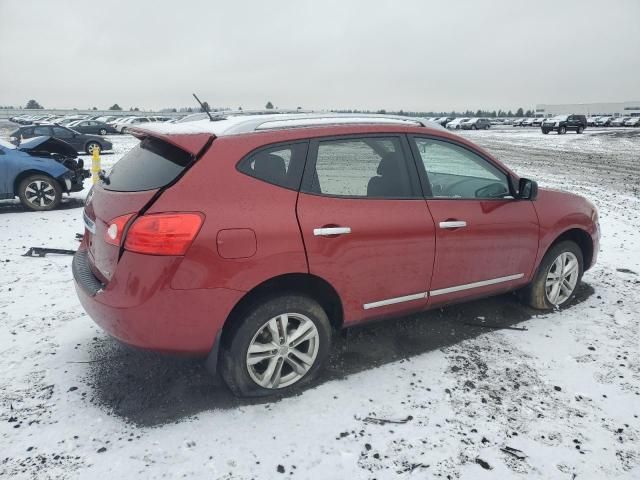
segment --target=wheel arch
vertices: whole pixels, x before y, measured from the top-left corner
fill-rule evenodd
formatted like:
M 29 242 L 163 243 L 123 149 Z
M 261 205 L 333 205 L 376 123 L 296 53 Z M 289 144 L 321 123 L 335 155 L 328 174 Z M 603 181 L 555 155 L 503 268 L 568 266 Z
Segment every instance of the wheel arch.
M 553 240 L 547 249 L 547 251 L 557 244 L 563 241 L 568 240 L 572 241 L 578 245 L 582 251 L 583 257 L 584 271 L 588 270 L 591 266 L 593 258 L 594 250 L 593 240 L 588 232 L 580 228 L 575 227 L 565 231 Z
M 333 328 L 340 329 L 343 323 L 343 307 L 339 295 L 333 286 L 320 277 L 307 273 L 289 273 L 274 277 L 259 284 L 246 293 L 236 304 L 228 316 L 222 328 L 220 336 L 221 343 L 224 343 L 233 329 L 234 324 L 255 305 L 279 293 L 296 293 L 308 296 L 318 302 L 325 311 Z
M 50 178 L 54 181 L 57 182 L 61 189 L 65 190 L 64 186 L 60 184 L 59 180 L 50 174 L 42 170 L 33 169 L 29 169 L 21 172 L 16 176 L 13 182 L 13 192 L 16 197 L 18 193 L 20 183 L 26 178 L 32 175 L 44 175 Z

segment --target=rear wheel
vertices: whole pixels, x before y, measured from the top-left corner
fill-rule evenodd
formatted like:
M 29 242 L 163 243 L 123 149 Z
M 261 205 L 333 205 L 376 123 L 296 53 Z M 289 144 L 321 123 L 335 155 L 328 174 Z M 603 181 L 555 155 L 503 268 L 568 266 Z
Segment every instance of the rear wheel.
M 477 130 L 477 128 L 475 124 L 473 125 L 472 125 L 471 129 L 473 130 Z
M 232 392 L 239 396 L 266 396 L 299 388 L 309 383 L 317 376 L 329 353 L 331 341 L 331 327 L 326 313 L 319 304 L 309 297 L 294 294 L 277 297 L 262 303 L 255 307 L 236 324 L 230 326 L 231 330 L 221 346 L 220 373 Z
M 98 142 L 94 141 L 90 141 L 92 142 L 88 142 L 85 148 L 86 153 L 90 154 L 94 154 L 92 153 L 97 150 L 99 154 L 101 150 L 101 146 Z
M 576 131 L 577 134 L 582 134 L 584 130 L 585 129 L 581 126 L 579 126 Z
M 549 130 L 547 129 L 542 129 L 542 133 L 546 135 L 547 134 L 549 133 Z
M 105 135 L 107 134 L 107 130 L 103 128 L 101 130 L 100 128 L 99 134 L 104 136 Z
M 561 134 L 565 134 L 566 132 L 566 126 L 561 126 L 560 128 L 559 126 L 558 133 Z
M 523 300 L 533 308 L 547 310 L 563 306 L 571 299 L 583 275 L 583 256 L 580 248 L 574 241 L 563 241 L 550 248 L 543 258 L 532 282 L 521 293 Z
M 28 177 L 21 181 L 19 187 L 18 195 L 21 202 L 24 206 L 32 210 L 40 211 L 51 210 L 57 207 L 61 200 L 62 192 L 60 185 L 50 176 L 43 174 L 36 174 Z

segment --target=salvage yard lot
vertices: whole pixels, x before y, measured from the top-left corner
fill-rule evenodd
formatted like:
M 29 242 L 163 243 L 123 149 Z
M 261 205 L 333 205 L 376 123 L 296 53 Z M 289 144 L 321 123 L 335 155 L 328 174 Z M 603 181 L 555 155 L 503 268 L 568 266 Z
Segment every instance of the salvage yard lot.
M 502 128 L 461 134 L 491 151 L 519 174 L 538 180 L 541 187 L 560 188 L 586 196 L 598 206 L 603 237 L 598 262 L 588 273 L 571 307 L 544 315 L 528 309 L 507 295 L 357 328 L 336 340 L 329 368 L 317 385 L 296 396 L 275 400 L 246 401 L 233 397 L 224 386 L 214 384 L 199 362 L 132 350 L 107 337 L 83 312 L 74 293 L 69 257 L 21 258 L 30 246 L 76 248 L 75 234 L 83 231 L 81 209 L 86 190 L 65 201 L 61 209 L 50 212 L 27 212 L 15 201 L 0 202 L 0 461 L 0 474 L 20 478 L 109 478 L 137 474 L 152 478 L 184 476 L 188 478 L 493 478 L 638 478 L 640 474 L 640 185 L 640 131 L 625 128 L 587 129 L 584 135 L 542 135 L 539 129 Z M 132 136 L 112 136 L 114 153 L 102 155 L 103 166 L 108 169 L 137 141 Z M 0 121 L 0 139 L 11 128 Z

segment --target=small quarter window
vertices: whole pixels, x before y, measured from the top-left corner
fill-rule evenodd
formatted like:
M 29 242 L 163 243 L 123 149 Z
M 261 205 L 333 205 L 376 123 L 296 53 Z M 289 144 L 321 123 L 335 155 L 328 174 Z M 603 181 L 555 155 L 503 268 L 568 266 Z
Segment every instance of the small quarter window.
M 265 148 L 258 151 L 254 152 L 240 162 L 238 168 L 241 172 L 260 180 L 276 185 L 290 189 L 298 190 L 300 183 L 306 157 L 307 146 L 307 142 L 300 143 L 281 145 Z

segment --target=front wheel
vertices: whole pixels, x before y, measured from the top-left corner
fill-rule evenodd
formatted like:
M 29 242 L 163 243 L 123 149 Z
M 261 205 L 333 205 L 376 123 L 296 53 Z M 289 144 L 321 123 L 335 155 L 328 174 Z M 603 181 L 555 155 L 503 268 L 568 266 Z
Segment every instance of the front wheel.
M 31 210 L 40 211 L 52 210 L 57 207 L 61 200 L 62 196 L 62 191 L 60 185 L 54 179 L 47 175 L 41 174 L 38 174 L 29 176 L 20 182 L 18 194 L 20 200 L 23 205 Z
M 266 396 L 299 388 L 309 383 L 317 376 L 329 353 L 331 342 L 331 327 L 325 311 L 317 302 L 308 297 L 296 294 L 276 297 L 256 306 L 235 324 L 231 324 L 229 334 L 225 336 L 221 347 L 220 372 L 225 382 L 235 395 L 242 396 Z
M 542 133 L 546 135 L 547 134 L 549 133 L 549 130 L 547 129 L 542 129 Z
M 531 284 L 521 291 L 523 300 L 532 307 L 541 310 L 550 310 L 564 305 L 572 298 L 577 287 L 581 280 L 583 273 L 583 256 L 580 248 L 574 241 L 563 241 L 550 248 L 543 258 Z
M 559 126 L 558 133 L 561 134 L 565 134 L 566 132 L 566 128 L 565 126 L 561 126 L 560 128 Z
M 103 128 L 101 130 L 100 128 L 99 134 L 103 136 L 107 134 L 107 130 Z
M 101 151 L 101 146 L 98 142 L 92 141 L 86 144 L 85 150 L 87 154 L 93 154 L 94 151 L 97 151 L 99 154 Z

